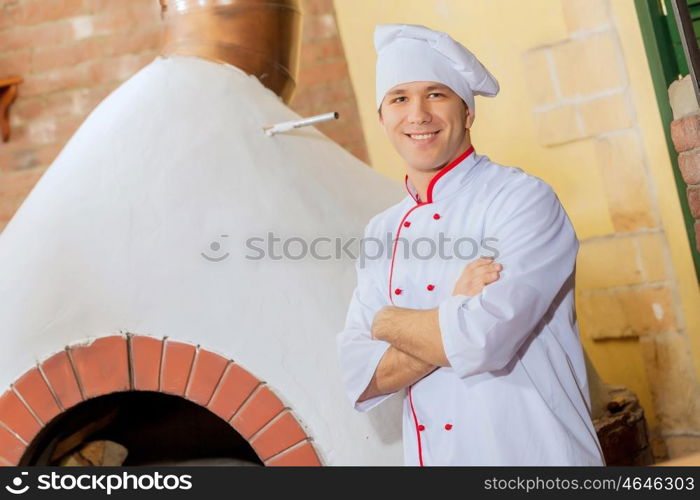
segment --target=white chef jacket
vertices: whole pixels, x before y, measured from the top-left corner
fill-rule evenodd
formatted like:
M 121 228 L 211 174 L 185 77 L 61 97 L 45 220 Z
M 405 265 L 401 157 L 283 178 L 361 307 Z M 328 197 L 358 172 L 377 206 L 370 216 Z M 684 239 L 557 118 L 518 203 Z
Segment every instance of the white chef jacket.
M 439 324 L 449 367 L 439 368 L 410 387 L 404 394 L 403 433 L 405 463 L 411 465 L 601 465 L 605 463 L 591 419 L 587 378 L 574 307 L 574 267 L 579 244 L 572 225 L 553 190 L 543 181 L 516 168 L 498 165 L 470 149 L 437 173 L 431 182 L 424 202 L 406 177 L 409 197 L 372 218 L 365 229 L 365 237 L 386 240 L 389 232 L 392 248 L 381 257 L 356 264 L 358 283 L 352 297 L 343 331 L 338 334 L 338 351 L 346 392 L 357 411 L 368 411 L 391 395 L 383 395 L 358 403 L 389 343 L 371 339 L 371 323 L 377 311 L 388 304 L 413 309 L 439 308 Z M 498 251 L 496 261 L 504 264 L 499 280 L 486 286 L 481 293 L 471 298 L 465 295 L 452 296 L 453 286 L 467 264 L 481 256 L 493 256 Z M 431 241 L 438 242 L 441 232 L 445 238 L 464 238 L 458 247 L 447 244 L 430 259 Z M 472 241 L 479 243 L 488 238 L 475 256 Z

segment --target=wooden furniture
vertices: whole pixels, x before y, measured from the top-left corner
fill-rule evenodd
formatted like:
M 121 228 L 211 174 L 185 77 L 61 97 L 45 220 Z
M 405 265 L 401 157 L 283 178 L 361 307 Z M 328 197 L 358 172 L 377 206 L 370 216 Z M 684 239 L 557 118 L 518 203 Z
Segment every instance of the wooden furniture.
M 16 98 L 18 85 L 24 81 L 21 77 L 12 77 L 10 78 L 0 79 L 0 129 L 3 142 L 8 142 L 10 135 L 9 112 L 9 108 Z

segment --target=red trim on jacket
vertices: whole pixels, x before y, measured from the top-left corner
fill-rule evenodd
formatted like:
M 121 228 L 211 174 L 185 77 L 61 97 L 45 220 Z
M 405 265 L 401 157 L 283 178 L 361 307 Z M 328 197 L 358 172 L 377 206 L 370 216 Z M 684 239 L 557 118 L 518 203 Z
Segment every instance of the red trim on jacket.
M 408 176 L 406 173 L 404 181 L 406 189 L 413 200 L 419 203 L 433 203 L 433 190 L 435 185 L 440 178 L 455 167 L 471 154 L 474 152 L 473 144 L 462 154 L 439 171 L 430 181 L 427 192 L 427 202 L 421 202 L 418 197 L 414 197 L 408 186 Z
M 408 186 L 408 175 L 405 176 L 405 186 L 411 198 L 418 203 L 409 209 L 400 221 L 394 242 L 390 266 L 389 283 L 388 293 L 391 304 L 394 305 L 392 284 L 395 256 L 401 230 L 407 217 L 411 214 L 412 211 L 419 207 L 433 203 L 433 190 L 438 180 L 469 156 L 474 151 L 474 147 L 470 146 L 466 151 L 439 171 L 430 181 L 427 192 L 427 202 L 420 202 L 418 197 L 414 197 Z M 409 401 L 417 436 L 419 464 L 423 467 L 422 447 L 422 443 L 418 421 L 413 405 L 412 396 L 412 386 L 409 386 L 408 391 Z
M 420 203 L 419 199 L 418 197 L 414 197 L 408 185 L 408 176 L 406 173 L 404 181 L 406 189 L 412 199 L 418 203 Z
M 422 442 L 420 434 L 421 430 L 417 421 L 417 417 L 414 408 L 412 398 L 412 386 L 409 386 L 408 391 L 410 407 L 414 421 L 417 436 L 418 450 L 419 466 L 424 466 L 422 454 Z
M 392 305 L 394 304 L 393 299 L 393 290 L 392 286 L 393 272 L 395 256 L 400 236 L 400 232 L 405 220 L 409 216 L 412 211 L 421 206 L 428 204 L 427 202 L 422 202 L 410 208 L 403 217 L 399 225 L 396 237 L 394 241 L 392 256 L 390 267 L 389 284 L 389 298 Z

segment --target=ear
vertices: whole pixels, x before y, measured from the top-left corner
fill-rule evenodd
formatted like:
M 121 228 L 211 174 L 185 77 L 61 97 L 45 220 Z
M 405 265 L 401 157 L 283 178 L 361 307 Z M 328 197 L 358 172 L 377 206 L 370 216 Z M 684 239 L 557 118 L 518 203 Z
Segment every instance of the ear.
M 465 103 L 466 118 L 465 123 L 465 129 L 469 130 L 473 124 L 475 116 L 474 115 L 469 108 Z

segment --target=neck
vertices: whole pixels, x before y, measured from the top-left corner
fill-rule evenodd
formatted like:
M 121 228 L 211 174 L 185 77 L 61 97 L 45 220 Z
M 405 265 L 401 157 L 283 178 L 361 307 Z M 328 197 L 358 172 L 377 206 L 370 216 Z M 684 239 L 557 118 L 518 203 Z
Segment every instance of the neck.
M 427 171 L 418 170 L 408 166 L 407 169 L 407 174 L 411 183 L 415 188 L 421 202 L 427 201 L 427 193 L 430 182 L 433 178 L 444 166 L 435 170 Z
M 438 167 L 426 170 L 420 169 L 407 164 L 406 167 L 406 173 L 413 186 L 414 186 L 421 201 L 424 202 L 428 201 L 427 193 L 430 184 L 434 177 L 442 170 L 453 162 L 472 146 L 468 134 L 465 140 L 457 151 L 457 153 L 453 155 L 449 161 Z

